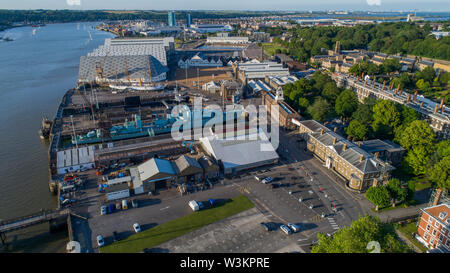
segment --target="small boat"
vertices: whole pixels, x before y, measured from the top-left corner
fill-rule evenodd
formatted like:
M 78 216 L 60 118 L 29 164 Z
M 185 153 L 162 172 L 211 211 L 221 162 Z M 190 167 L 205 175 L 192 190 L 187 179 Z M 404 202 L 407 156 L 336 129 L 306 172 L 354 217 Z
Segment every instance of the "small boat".
M 38 131 L 41 139 L 47 139 L 49 138 L 52 125 L 52 120 L 51 122 L 48 118 L 44 117 L 42 121 L 42 123 L 41 127 Z

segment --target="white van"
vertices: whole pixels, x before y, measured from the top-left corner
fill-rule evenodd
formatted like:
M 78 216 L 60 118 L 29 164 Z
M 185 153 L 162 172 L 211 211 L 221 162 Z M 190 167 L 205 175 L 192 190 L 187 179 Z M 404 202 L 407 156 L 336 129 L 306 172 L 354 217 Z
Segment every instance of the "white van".
M 198 211 L 200 209 L 198 204 L 195 200 L 191 200 L 190 202 L 189 200 L 189 205 L 193 211 Z
M 124 210 L 128 209 L 128 207 L 127 200 L 123 199 L 125 200 L 122 200 L 122 209 Z

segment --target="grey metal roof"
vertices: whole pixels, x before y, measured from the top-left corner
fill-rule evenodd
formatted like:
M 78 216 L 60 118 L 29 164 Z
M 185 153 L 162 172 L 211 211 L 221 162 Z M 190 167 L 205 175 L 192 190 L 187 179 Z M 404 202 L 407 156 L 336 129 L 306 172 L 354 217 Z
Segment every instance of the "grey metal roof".
M 153 158 L 139 165 L 138 168 L 139 174 L 142 181 L 144 181 L 150 178 L 161 178 L 164 176 L 172 176 L 176 175 L 176 173 L 170 161 L 168 160 L 161 159 L 155 158 Z
M 212 170 L 219 170 L 219 166 L 214 163 L 210 157 L 206 156 L 202 156 L 202 157 L 198 159 L 199 164 L 200 164 L 205 171 Z
M 278 159 L 279 157 L 272 145 L 268 140 L 264 140 L 255 134 L 246 135 L 244 139 L 240 139 L 240 137 L 225 139 L 218 138 L 218 136 L 201 138 L 202 145 L 206 149 L 208 153 L 215 157 L 216 160 L 221 160 L 225 168 L 231 168 L 241 166 L 252 165 L 261 162 Z
M 105 57 L 83 56 L 80 58 L 79 73 L 79 80 L 84 81 L 93 81 L 97 78 L 96 67 L 98 66 L 103 68 L 103 78 L 114 80 L 117 78 L 119 80 L 127 81 L 127 69 L 130 79 L 149 79 L 148 68 L 150 63 L 152 79 L 168 71 L 168 68 L 159 62 L 155 57 L 146 55 L 135 55 L 133 56 L 109 56 Z
M 196 159 L 189 157 L 185 155 L 182 155 L 172 163 L 174 163 L 173 165 L 175 170 L 177 174 L 185 175 L 189 175 L 202 172 L 202 168 L 200 164 L 198 163 Z
M 329 131 L 329 129 L 325 126 L 315 120 L 303 120 L 305 121 L 300 121 L 301 124 L 306 127 L 313 132 L 318 132 L 322 129 L 324 129 L 324 131 Z
M 401 147 L 401 146 L 392 142 L 388 140 L 373 139 L 373 140 L 362 141 L 361 148 L 366 151 L 370 153 L 372 153 L 384 151 L 391 151 L 389 152 L 397 151 L 401 151 L 405 149 Z
M 127 45 L 116 45 L 108 46 L 102 45 L 97 48 L 92 52 L 87 55 L 89 56 L 102 56 L 100 57 L 109 56 L 122 56 L 145 55 L 150 55 L 156 58 L 160 62 L 164 65 L 167 65 L 166 54 L 165 47 L 164 49 L 163 43 L 157 43 L 153 44 L 147 44 L 139 45 L 141 44 L 133 45 L 135 44 Z

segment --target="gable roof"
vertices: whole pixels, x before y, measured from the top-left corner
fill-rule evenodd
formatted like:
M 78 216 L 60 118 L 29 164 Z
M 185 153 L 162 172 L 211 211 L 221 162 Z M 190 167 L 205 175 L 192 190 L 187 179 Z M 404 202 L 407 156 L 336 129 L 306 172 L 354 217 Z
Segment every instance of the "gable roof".
M 141 180 L 144 181 L 150 179 L 158 179 L 172 176 L 176 175 L 176 173 L 170 161 L 168 160 L 161 159 L 155 158 L 153 158 L 141 164 L 137 167 L 138 169 Z
M 185 155 L 183 155 L 176 159 L 173 163 L 173 165 L 175 170 L 178 175 L 182 175 L 182 176 L 195 174 L 200 173 L 201 173 L 203 169 L 202 168 L 200 164 L 193 158 L 189 157 Z

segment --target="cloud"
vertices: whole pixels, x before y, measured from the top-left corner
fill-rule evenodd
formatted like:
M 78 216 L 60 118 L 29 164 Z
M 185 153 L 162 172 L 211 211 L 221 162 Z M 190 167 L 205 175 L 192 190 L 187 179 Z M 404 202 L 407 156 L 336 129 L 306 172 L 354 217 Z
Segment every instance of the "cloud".
M 372 6 L 375 5 L 380 6 L 381 4 L 381 0 L 366 0 L 368 5 Z
M 66 0 L 67 4 L 71 6 L 76 6 L 74 5 L 79 6 L 81 5 L 81 0 Z

